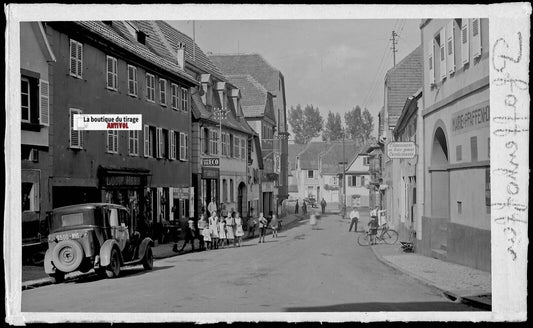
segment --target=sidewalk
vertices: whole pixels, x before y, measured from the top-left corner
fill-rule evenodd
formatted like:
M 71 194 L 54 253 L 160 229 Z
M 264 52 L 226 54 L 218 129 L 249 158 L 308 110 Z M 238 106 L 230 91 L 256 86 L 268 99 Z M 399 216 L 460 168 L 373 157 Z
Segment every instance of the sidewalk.
M 424 283 L 440 290 L 450 299 L 454 301 L 466 303 L 476 307 L 491 310 L 491 275 L 490 273 L 414 253 L 406 253 L 402 251 L 399 243 L 394 245 L 380 244 L 370 246 L 377 258 L 384 263 Z
M 48 285 L 52 283 L 50 279 L 46 274 L 42 266 L 37 266 L 23 265 L 22 270 L 22 290 Z M 187 245 L 183 252 L 177 253 L 172 250 L 174 243 L 170 242 L 165 244 L 156 245 L 152 247 L 154 259 L 162 259 L 193 252 L 190 244 Z M 291 228 L 296 223 L 304 218 L 304 214 L 290 214 L 282 218 L 282 231 Z M 72 280 L 89 273 L 73 272 L 65 275 L 65 281 Z M 244 241 L 249 240 L 247 233 L 243 239 Z M 253 239 L 258 238 L 258 233 L 256 233 Z M 267 230 L 267 235 L 271 234 L 271 230 Z M 197 240 L 194 244 L 198 244 Z

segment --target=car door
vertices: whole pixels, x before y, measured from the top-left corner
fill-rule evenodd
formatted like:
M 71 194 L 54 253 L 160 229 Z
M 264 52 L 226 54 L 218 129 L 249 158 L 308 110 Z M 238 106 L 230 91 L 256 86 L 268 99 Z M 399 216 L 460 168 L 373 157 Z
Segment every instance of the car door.
M 116 240 L 119 246 L 121 252 L 123 251 L 126 245 L 129 238 L 127 227 L 120 222 L 121 217 L 123 214 L 121 213 L 122 209 L 116 208 L 109 208 L 109 222 L 110 224 L 112 237 Z

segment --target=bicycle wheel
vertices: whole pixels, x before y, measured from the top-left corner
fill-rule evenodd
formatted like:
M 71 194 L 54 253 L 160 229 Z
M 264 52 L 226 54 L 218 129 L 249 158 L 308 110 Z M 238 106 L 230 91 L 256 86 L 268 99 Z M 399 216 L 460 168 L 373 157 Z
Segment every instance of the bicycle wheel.
M 369 244 L 369 238 L 368 234 L 364 233 L 358 235 L 357 241 L 360 246 L 368 246 Z
M 389 229 L 382 235 L 382 239 L 386 244 L 390 244 L 391 245 L 396 243 L 398 239 L 398 232 L 394 231 L 396 230 Z

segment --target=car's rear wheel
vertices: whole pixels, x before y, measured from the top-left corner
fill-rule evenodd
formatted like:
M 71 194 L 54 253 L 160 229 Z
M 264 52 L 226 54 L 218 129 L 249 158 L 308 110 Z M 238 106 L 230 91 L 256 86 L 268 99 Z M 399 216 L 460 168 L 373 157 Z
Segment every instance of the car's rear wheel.
M 65 277 L 65 273 L 60 271 L 56 271 L 55 273 L 50 275 L 50 278 L 53 284 L 63 283 Z
M 153 268 L 153 254 L 152 250 L 150 246 L 148 246 L 146 250 L 145 255 L 142 262 L 143 266 L 145 270 L 152 270 Z
M 120 256 L 118 250 L 114 247 L 111 252 L 110 263 L 106 268 L 105 271 L 108 278 L 115 278 L 119 276 L 120 272 Z
M 52 255 L 53 262 L 55 267 L 60 271 L 67 273 L 77 270 L 82 262 L 84 255 L 83 249 L 77 241 L 73 240 L 63 240 L 57 244 L 54 248 Z

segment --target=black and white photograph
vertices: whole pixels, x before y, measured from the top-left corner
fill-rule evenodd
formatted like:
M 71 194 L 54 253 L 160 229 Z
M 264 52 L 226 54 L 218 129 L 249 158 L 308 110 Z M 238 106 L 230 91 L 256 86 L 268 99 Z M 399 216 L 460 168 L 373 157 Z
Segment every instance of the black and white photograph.
M 6 77 L 4 251 L 7 256 L 5 269 L 11 303 L 6 305 L 6 321 L 16 325 L 38 321 L 148 322 L 325 321 L 521 321 L 527 319 L 527 263 L 529 108 L 528 84 L 530 4 L 459 6 L 257 5 L 8 5 Z M 516 14 L 513 23 L 503 24 Z

